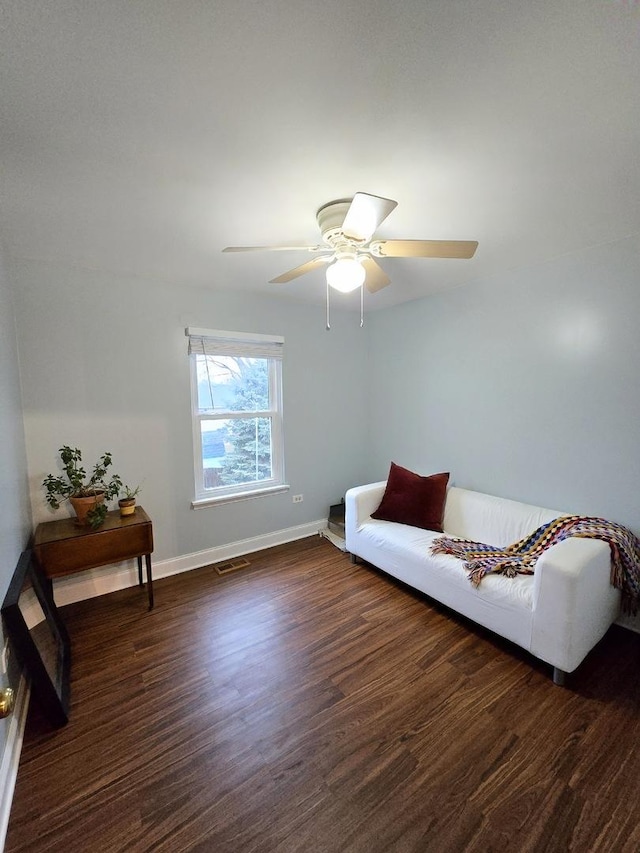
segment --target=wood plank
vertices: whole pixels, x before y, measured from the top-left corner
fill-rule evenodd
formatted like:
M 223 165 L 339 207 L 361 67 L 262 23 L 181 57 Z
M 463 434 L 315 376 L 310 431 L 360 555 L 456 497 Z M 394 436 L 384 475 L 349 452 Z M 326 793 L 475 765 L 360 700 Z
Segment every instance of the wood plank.
M 497 850 L 540 851 L 632 851 L 640 848 L 640 834 L 635 805 L 640 797 L 640 684 L 637 673 L 640 637 L 614 626 L 562 689 L 552 684 L 550 667 L 366 565 L 351 565 L 348 556 L 316 537 L 251 555 L 251 567 L 222 577 L 209 567 L 157 581 L 158 605 L 143 616 L 127 590 L 64 608 L 74 654 L 71 718 L 64 730 L 52 731 L 34 706 L 30 711 L 6 845 L 8 853 L 50 851 L 230 851 L 343 851 L 369 853 L 388 851 Z

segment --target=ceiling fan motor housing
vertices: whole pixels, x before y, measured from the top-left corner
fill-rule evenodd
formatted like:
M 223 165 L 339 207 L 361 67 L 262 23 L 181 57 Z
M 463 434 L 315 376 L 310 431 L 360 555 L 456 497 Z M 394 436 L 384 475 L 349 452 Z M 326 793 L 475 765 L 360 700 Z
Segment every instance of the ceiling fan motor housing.
M 353 199 L 340 199 L 328 203 L 319 208 L 317 212 L 316 217 L 324 242 L 331 247 L 335 249 L 342 244 L 348 244 L 355 245 L 359 242 L 345 237 L 342 228 L 347 212 Z

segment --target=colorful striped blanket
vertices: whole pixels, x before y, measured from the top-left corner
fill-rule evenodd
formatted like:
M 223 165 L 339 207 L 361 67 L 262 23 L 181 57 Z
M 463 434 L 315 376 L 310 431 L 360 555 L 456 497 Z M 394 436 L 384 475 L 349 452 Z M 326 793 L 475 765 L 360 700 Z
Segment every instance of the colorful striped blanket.
M 536 562 L 546 549 L 569 537 L 592 538 L 608 542 L 611 553 L 611 584 L 622 592 L 623 610 L 636 614 L 640 601 L 640 540 L 626 528 L 601 518 L 578 516 L 562 516 L 540 527 L 527 537 L 505 548 L 499 548 L 486 544 L 444 536 L 435 540 L 431 547 L 432 554 L 449 554 L 465 561 L 465 567 L 469 572 L 469 578 L 476 587 L 488 573 L 503 574 L 508 577 L 514 577 L 518 574 L 533 574 Z

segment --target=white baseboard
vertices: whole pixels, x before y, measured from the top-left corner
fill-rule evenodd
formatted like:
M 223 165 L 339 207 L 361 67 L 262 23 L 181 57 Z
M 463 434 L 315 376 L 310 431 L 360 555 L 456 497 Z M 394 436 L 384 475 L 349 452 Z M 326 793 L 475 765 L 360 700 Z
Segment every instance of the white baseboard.
M 9 724 L 4 750 L 0 767 L 0 850 L 4 850 L 6 836 L 17 775 L 29 703 L 30 689 L 24 676 L 21 674 L 14 709 Z
M 257 551 L 318 534 L 321 529 L 326 529 L 326 519 L 292 527 L 174 558 L 152 563 L 154 580 L 170 576 Z M 56 580 L 54 584 L 55 599 L 58 606 L 62 606 L 136 585 L 138 584 L 137 561 L 132 560 L 117 565 L 90 570 L 74 575 Z

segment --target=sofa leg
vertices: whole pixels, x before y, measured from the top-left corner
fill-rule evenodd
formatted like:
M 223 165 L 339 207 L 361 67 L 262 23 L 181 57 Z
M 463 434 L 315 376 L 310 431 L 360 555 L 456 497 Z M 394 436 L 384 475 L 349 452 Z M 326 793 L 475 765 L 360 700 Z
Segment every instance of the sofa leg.
M 564 686 L 565 682 L 566 672 L 554 666 L 553 673 L 553 683 L 559 686 Z
M 350 553 L 350 560 L 351 564 L 357 564 L 357 555 L 353 554 L 355 553 Z

